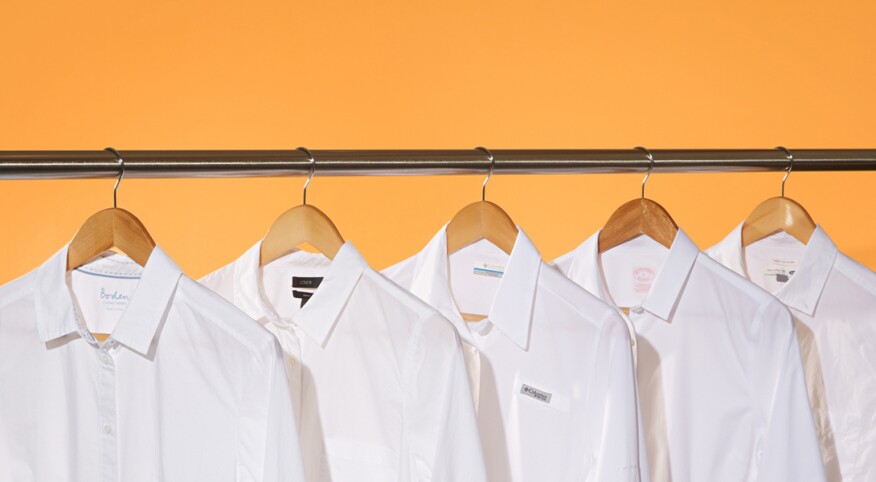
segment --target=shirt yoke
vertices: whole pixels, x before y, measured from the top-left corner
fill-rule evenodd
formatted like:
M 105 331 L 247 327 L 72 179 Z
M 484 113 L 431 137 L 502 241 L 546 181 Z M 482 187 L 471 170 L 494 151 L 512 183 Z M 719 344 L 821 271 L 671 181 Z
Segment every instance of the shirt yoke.
M 402 308 L 410 313 L 412 317 L 420 326 L 418 331 L 426 332 L 430 339 L 430 343 L 443 340 L 453 345 L 460 343 L 458 334 L 455 328 L 442 314 L 412 293 L 394 282 L 386 276 L 370 268 L 366 268 L 363 274 L 366 278 L 392 299 L 397 301 Z
M 395 283 L 406 289 L 409 289 L 412 283 L 413 273 L 416 261 L 416 257 L 411 257 L 397 263 L 380 271 L 380 273 Z
M 198 282 L 204 286 L 217 293 L 227 300 L 233 301 L 233 291 L 237 280 L 234 279 L 233 274 L 234 264 L 232 263 L 216 270 L 209 274 L 201 278 Z
M 220 295 L 187 276 L 183 275 L 180 279 L 176 298 L 194 312 L 200 314 L 203 321 L 219 328 L 247 349 L 256 353 L 264 354 L 267 349 L 273 346 L 274 336 L 255 321 Z
M 7 306 L 33 293 L 36 282 L 36 271 L 32 271 L 1 286 L 0 287 L 0 308 Z
M 837 253 L 837 257 L 834 266 L 838 272 L 845 276 L 850 281 L 856 284 L 876 298 L 876 273 L 860 263 L 842 253 Z
M 698 267 L 706 270 L 713 275 L 720 281 L 722 285 L 727 285 L 720 287 L 728 293 L 731 290 L 742 297 L 751 301 L 758 309 L 776 300 L 772 294 L 729 268 L 728 268 L 715 259 L 701 252 L 698 256 L 693 268 L 695 271 Z
M 553 266 L 543 263 L 539 272 L 539 280 L 538 287 L 543 288 L 552 295 L 552 299 L 560 302 L 577 313 L 585 320 L 600 328 L 607 320 L 615 315 L 619 316 L 613 308 L 564 275 L 560 270 Z

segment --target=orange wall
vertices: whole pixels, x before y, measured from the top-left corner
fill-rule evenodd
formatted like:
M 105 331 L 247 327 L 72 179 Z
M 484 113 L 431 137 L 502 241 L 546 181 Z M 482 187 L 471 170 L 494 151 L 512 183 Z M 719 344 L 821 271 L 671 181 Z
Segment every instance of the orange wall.
M 689 1 L 639 2 L 607 1 L 477 2 L 207 2 L 36 2 L 5 0 L 0 6 L 0 149 L 117 149 L 359 148 L 625 148 L 640 144 L 654 148 L 760 147 L 832 148 L 876 147 L 876 44 L 872 24 L 876 8 L 871 1 Z M 214 180 L 126 180 L 120 191 L 120 205 L 138 214 L 161 245 L 193 276 L 201 276 L 235 258 L 262 235 L 277 214 L 300 200 L 301 178 Z M 309 195 L 378 268 L 416 252 L 458 208 L 479 197 L 482 176 L 422 178 L 315 178 Z M 637 195 L 641 175 L 501 176 L 492 179 L 487 197 L 503 205 L 550 259 L 572 248 L 598 228 L 617 205 Z M 111 202 L 112 180 L 83 181 L 0 181 L 0 282 L 7 282 L 40 264 L 71 237 L 85 217 Z M 657 174 L 649 182 L 649 196 L 661 202 L 703 249 L 720 239 L 762 199 L 777 194 L 782 174 Z M 876 216 L 870 206 L 876 173 L 796 173 L 787 182 L 788 195 L 803 203 L 846 253 L 876 268 Z

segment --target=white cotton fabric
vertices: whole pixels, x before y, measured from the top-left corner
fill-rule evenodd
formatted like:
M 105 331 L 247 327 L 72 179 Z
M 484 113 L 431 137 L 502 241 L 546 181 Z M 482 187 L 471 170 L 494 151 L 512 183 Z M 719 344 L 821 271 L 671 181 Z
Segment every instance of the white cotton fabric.
M 527 235 L 521 229 L 510 256 L 484 239 L 448 256 L 446 234 L 443 227 L 420 253 L 386 270 L 385 274 L 439 310 L 452 322 L 466 344 L 470 381 L 476 398 L 478 418 L 490 481 L 508 482 L 640 481 L 636 393 L 630 335 L 621 317 L 612 309 L 545 264 Z M 464 321 L 461 312 L 486 315 L 485 319 L 474 323 Z
M 800 354 L 790 313 L 777 299 L 700 252 L 683 231 L 679 229 L 670 250 L 643 235 L 599 255 L 598 232 L 574 250 L 553 262 L 557 268 L 581 286 L 612 305 L 631 308 L 626 318 L 636 337 L 637 377 L 651 479 L 655 481 L 764 482 L 800 482 L 825 480 L 815 429 L 810 411 Z
M 440 314 L 369 267 L 350 242 L 344 244 L 333 260 L 307 251 L 294 251 L 260 269 L 260 241 L 234 262 L 201 280 L 263 324 L 278 337 L 285 354 L 308 482 L 374 482 L 401 481 L 480 482 L 486 480 L 480 441 L 459 338 L 452 326 Z M 295 278 L 322 278 L 316 289 L 296 288 Z M 302 306 L 301 292 L 311 293 L 308 301 Z
M 778 232 L 746 247 L 742 245 L 742 223 L 722 241 L 706 252 L 716 260 L 772 293 L 789 308 L 793 316 L 804 365 L 806 380 L 828 480 L 832 482 L 855 482 L 876 481 L 876 274 L 839 251 L 834 243 L 820 226 L 816 227 L 808 243 L 804 244 L 785 232 Z
M 88 482 L 131 481 L 303 481 L 303 469 L 282 355 L 274 337 L 236 308 L 186 276 L 159 247 L 155 247 L 144 269 L 123 255 L 108 252 L 67 274 L 67 246 L 36 270 L 0 288 L 0 481 Z M 111 333 L 105 341 L 99 344 L 92 333 Z

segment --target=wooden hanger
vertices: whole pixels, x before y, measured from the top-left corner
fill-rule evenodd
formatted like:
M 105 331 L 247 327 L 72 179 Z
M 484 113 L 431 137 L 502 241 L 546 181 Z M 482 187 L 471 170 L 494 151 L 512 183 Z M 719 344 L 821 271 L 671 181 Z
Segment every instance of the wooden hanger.
M 156 244 L 143 224 L 138 218 L 128 211 L 117 207 L 117 190 L 124 174 L 124 162 L 118 151 L 112 148 L 105 149 L 114 154 L 119 162 L 120 172 L 113 193 L 113 208 L 103 209 L 92 215 L 83 223 L 68 246 L 67 261 L 67 271 L 73 270 L 106 251 L 115 248 L 121 251 L 140 266 L 145 266 Z M 109 334 L 91 333 L 100 342 L 105 341 Z
M 292 208 L 281 214 L 274 222 L 261 243 L 260 256 L 260 266 L 264 266 L 292 251 L 304 243 L 310 244 L 330 259 L 334 258 L 345 242 L 337 228 L 328 216 L 314 206 L 307 204 L 306 196 L 307 188 L 315 173 L 315 159 L 307 148 L 299 147 L 308 157 L 311 164 L 311 171 L 303 189 L 303 204 Z
M 470 203 L 453 216 L 446 229 L 448 254 L 452 254 L 480 240 L 485 239 L 502 249 L 506 254 L 510 254 L 516 241 L 518 231 L 515 223 L 503 209 L 494 203 L 486 201 Z
M 598 240 L 598 253 L 603 253 L 617 246 L 642 235 L 646 235 L 667 248 L 670 248 L 678 231 L 678 226 L 669 214 L 667 210 L 655 201 L 645 198 L 645 185 L 653 169 L 654 161 L 652 154 L 645 147 L 635 147 L 647 155 L 651 163 L 647 173 L 642 182 L 642 197 L 625 203 L 612 214 L 600 232 Z
M 456 213 L 446 227 L 447 250 L 448 256 L 478 241 L 485 239 L 498 247 L 508 255 L 512 252 L 518 233 L 517 226 L 508 214 L 496 204 L 485 200 L 486 186 L 494 171 L 495 161 L 491 152 L 482 146 L 475 149 L 485 152 L 489 158 L 490 164 L 488 175 L 482 186 L 482 200 L 469 204 Z M 486 316 L 477 314 L 462 313 L 462 318 L 466 321 L 474 322 L 482 320 Z
M 794 158 L 788 149 L 780 146 L 776 148 L 784 151 L 789 161 L 789 167 L 782 181 L 781 196 L 768 199 L 757 206 L 743 223 L 742 232 L 742 246 L 748 246 L 775 233 L 783 231 L 789 234 L 804 244 L 808 244 L 810 238 L 816 228 L 816 224 L 804 207 L 792 199 L 785 197 L 785 183 L 793 167 Z
M 135 262 L 144 267 L 155 246 L 155 243 L 142 223 L 138 218 L 128 211 L 120 208 L 115 207 L 101 210 L 87 218 L 69 244 L 67 258 L 67 271 L 72 270 L 84 264 L 93 258 L 110 249 L 116 248 L 124 253 Z
M 516 240 L 518 232 L 516 225 L 507 212 L 494 203 L 485 200 L 486 187 L 494 171 L 495 163 L 494 157 L 488 149 L 483 147 L 477 147 L 476 149 L 486 153 L 490 162 L 489 172 L 482 186 L 482 201 L 469 204 L 456 213 L 448 224 L 446 230 L 448 256 L 482 239 L 486 239 L 510 255 Z

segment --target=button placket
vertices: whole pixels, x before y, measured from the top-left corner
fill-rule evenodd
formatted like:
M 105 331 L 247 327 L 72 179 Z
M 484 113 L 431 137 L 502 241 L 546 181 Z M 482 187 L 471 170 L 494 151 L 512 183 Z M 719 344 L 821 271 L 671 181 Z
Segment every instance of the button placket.
M 637 332 L 635 328 L 635 324 L 641 317 L 645 310 L 640 306 L 636 306 L 634 307 L 630 307 L 629 312 L 625 314 L 623 310 L 619 309 L 617 311 L 621 316 L 629 332 L 632 354 L 634 366 L 637 366 L 638 362 L 637 337 Z
M 293 409 L 295 413 L 296 420 L 300 420 L 303 388 L 302 349 L 301 335 L 298 327 L 294 322 L 272 317 L 269 317 L 269 329 L 275 334 L 279 341 L 284 354 L 287 378 L 289 382 L 293 400 Z M 300 422 L 298 425 L 300 431 Z
M 107 340 L 98 350 L 98 403 L 99 407 L 100 431 L 99 437 L 101 481 L 117 481 L 118 475 L 117 413 L 116 408 L 116 365 L 112 353 L 115 344 L 111 340 Z
M 298 326 L 294 324 L 289 331 L 294 337 L 294 341 L 289 344 L 291 349 L 287 356 L 287 363 L 292 365 L 287 368 L 291 370 L 290 375 L 296 383 L 292 388 L 294 395 L 295 412 L 296 420 L 300 420 L 301 414 L 301 409 L 303 394 L 303 381 L 302 356 L 303 356 L 301 335 Z

